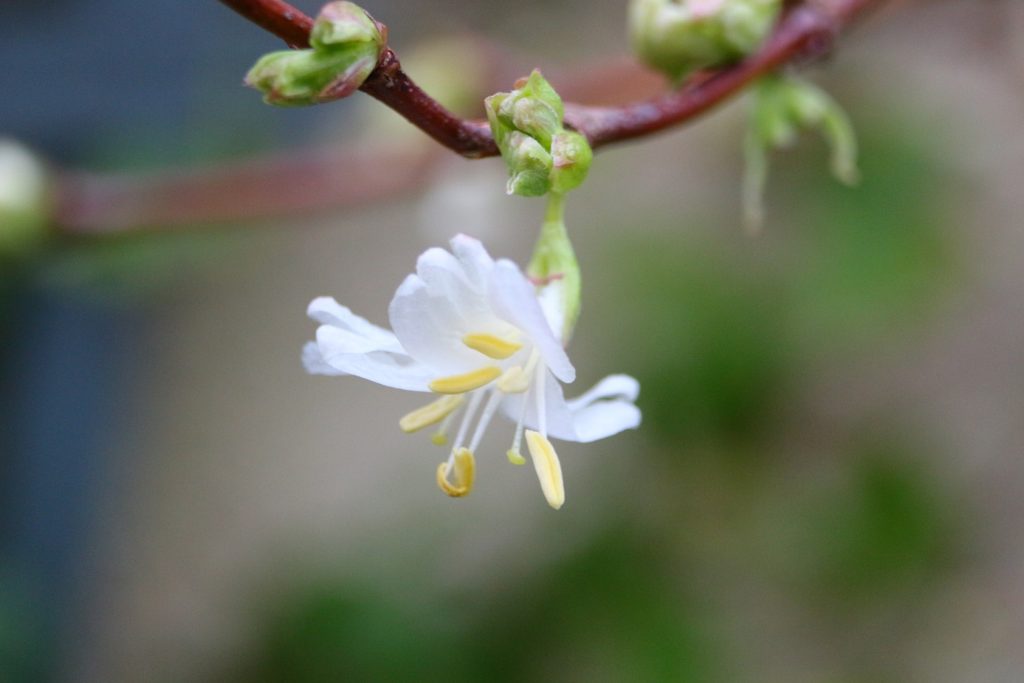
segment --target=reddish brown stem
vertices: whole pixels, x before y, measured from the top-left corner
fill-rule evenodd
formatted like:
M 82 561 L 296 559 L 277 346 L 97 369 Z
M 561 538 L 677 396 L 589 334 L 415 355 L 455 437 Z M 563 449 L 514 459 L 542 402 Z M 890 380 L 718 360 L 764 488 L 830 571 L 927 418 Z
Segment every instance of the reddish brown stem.
M 439 156 L 435 148 L 419 146 L 405 149 L 322 150 L 278 158 L 242 162 L 204 170 L 166 171 L 144 176 L 66 172 L 58 177 L 56 200 L 56 222 L 64 234 L 114 234 L 130 231 L 193 226 L 198 224 L 292 216 L 297 213 L 363 204 L 411 190 L 421 184 Z
M 595 148 L 614 142 L 640 137 L 686 122 L 740 91 L 754 79 L 798 58 L 817 55 L 827 50 L 836 34 L 850 22 L 883 0 L 809 0 L 799 4 L 793 3 L 761 50 L 740 64 L 720 70 L 710 75 L 702 74 L 678 90 L 648 101 L 613 107 L 589 107 L 567 104 L 567 122 L 586 135 Z M 484 121 L 461 119 L 447 110 L 418 87 L 403 71 L 395 53 L 388 48 L 383 54 L 377 68 L 360 88 L 393 109 L 445 147 L 469 158 L 492 156 L 499 153 Z M 240 13 L 291 44 L 306 44 L 312 19 L 280 0 L 220 0 Z

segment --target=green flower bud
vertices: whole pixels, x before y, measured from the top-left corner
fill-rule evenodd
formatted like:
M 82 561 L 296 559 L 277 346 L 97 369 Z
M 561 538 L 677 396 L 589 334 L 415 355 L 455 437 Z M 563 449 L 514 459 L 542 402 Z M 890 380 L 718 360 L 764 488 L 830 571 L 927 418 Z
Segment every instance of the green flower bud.
M 524 97 L 514 100 L 510 98 L 506 103 L 512 102 L 512 113 L 511 120 L 514 128 L 536 139 L 546 147 L 550 147 L 553 136 L 562 130 L 562 119 L 558 112 L 547 103 L 542 100 Z
M 724 65 L 743 58 L 758 48 L 770 32 L 781 9 L 781 0 L 632 0 L 629 12 L 629 32 L 634 51 L 646 64 L 665 73 L 674 80 L 679 81 L 692 71 Z
M 507 186 L 507 193 L 523 196 L 544 196 L 551 188 L 550 177 L 553 165 L 552 157 L 538 141 L 519 131 L 513 131 L 509 136 L 507 146 L 509 153 L 508 165 L 510 169 L 510 176 Z
M 249 71 L 245 80 L 246 84 L 263 92 L 265 103 L 281 106 L 304 106 L 342 99 L 358 89 L 375 68 L 386 43 L 386 30 L 361 8 L 350 2 L 333 2 L 324 6 L 313 27 L 310 38 L 311 49 L 273 52 L 262 57 Z
M 51 221 L 51 188 L 49 176 L 42 162 L 26 149 L 13 141 L 0 139 L 0 258 L 27 252 L 45 237 Z
M 746 170 L 744 181 L 744 205 L 747 226 L 756 229 L 762 221 L 762 199 L 768 171 L 768 154 L 771 150 L 793 144 L 800 130 L 815 129 L 820 131 L 831 148 L 831 171 L 840 181 L 852 185 L 858 181 L 856 137 L 851 123 L 842 108 L 821 89 L 806 81 L 789 76 L 775 76 L 762 77 L 754 92 L 754 100 L 745 143 Z
M 321 10 L 315 22 L 310 35 L 310 44 L 314 49 L 329 50 L 340 47 L 344 48 L 363 43 L 375 44 L 380 50 L 387 41 L 386 28 L 371 17 L 367 11 L 352 2 L 339 1 L 326 4 Z
M 539 70 L 534 69 L 526 79 L 522 79 L 515 84 L 517 90 L 512 93 L 513 97 L 532 99 L 544 103 L 553 109 L 559 122 L 564 116 L 564 109 L 562 99 L 542 75 Z
M 551 155 L 553 167 L 551 173 L 551 191 L 559 194 L 563 194 L 579 186 L 585 179 L 588 173 L 593 156 L 590 145 L 583 135 L 574 131 L 562 131 L 554 136 L 551 146 Z
M 592 152 L 586 138 L 578 133 L 566 130 L 563 123 L 564 110 L 561 98 L 536 69 L 527 79 L 521 79 L 512 92 L 493 95 L 485 99 L 485 106 L 494 139 L 509 169 L 508 193 L 526 196 L 539 196 L 549 192 L 563 193 L 578 186 L 585 178 L 592 159 Z

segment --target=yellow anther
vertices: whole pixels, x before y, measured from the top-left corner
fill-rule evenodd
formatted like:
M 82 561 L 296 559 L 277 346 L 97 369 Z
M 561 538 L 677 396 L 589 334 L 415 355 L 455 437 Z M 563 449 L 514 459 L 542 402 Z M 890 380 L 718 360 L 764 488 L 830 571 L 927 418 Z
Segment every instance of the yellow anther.
M 475 333 L 463 336 L 463 342 L 466 346 L 491 358 L 500 360 L 508 358 L 521 349 L 523 344 L 509 341 L 493 335 L 480 333 Z
M 497 385 L 500 390 L 505 393 L 521 393 L 526 391 L 529 387 L 529 377 L 520 366 L 513 366 L 505 371 L 497 381 Z
M 439 446 L 445 446 L 448 442 L 447 435 L 443 432 L 440 431 L 435 433 L 431 437 L 431 441 L 434 445 Z
M 455 452 L 454 459 L 455 483 L 450 483 L 447 478 L 449 473 L 448 463 L 444 462 L 439 465 L 436 475 L 437 482 L 442 491 L 450 497 L 462 497 L 468 494 L 472 488 L 474 479 L 475 461 L 472 452 L 467 448 L 460 448 Z
M 527 462 L 518 449 L 513 448 L 508 450 L 506 454 L 507 458 L 511 464 L 516 465 L 523 465 Z
M 444 394 L 461 394 L 484 386 L 500 376 L 503 372 L 496 366 L 487 366 L 464 374 L 439 378 L 428 384 L 432 392 Z
M 460 395 L 451 395 L 442 397 L 420 408 L 409 413 L 400 419 L 399 426 L 403 432 L 410 433 L 440 422 L 463 404 L 464 398 Z
M 544 436 L 534 430 L 525 430 L 525 437 L 544 495 L 549 505 L 557 511 L 564 503 L 565 495 L 560 464 L 556 453 L 550 441 Z

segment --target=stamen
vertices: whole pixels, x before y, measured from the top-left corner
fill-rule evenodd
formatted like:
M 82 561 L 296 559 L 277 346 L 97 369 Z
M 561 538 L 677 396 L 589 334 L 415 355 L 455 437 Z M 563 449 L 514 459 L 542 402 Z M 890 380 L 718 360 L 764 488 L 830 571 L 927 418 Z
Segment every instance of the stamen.
M 506 394 L 519 393 L 525 392 L 529 387 L 529 381 L 528 376 L 520 366 L 514 366 L 507 369 L 499 378 L 496 383 L 499 389 Z
M 446 417 L 444 419 L 436 432 L 431 436 L 431 440 L 434 445 L 441 446 L 447 445 L 448 441 L 447 436 L 451 423 L 457 414 L 457 412 L 452 412 Z
M 469 446 L 469 450 L 476 451 L 487 427 L 493 417 L 502 398 L 503 394 L 499 391 L 492 390 L 478 423 Z
M 466 448 L 458 448 L 454 453 L 454 469 L 450 466 L 448 462 L 444 462 L 439 465 L 436 474 L 437 483 L 443 492 L 451 497 L 463 497 L 471 491 L 474 482 L 475 466 L 475 461 L 471 450 Z M 451 468 L 455 473 L 455 484 L 450 483 L 447 478 Z
M 465 398 L 461 395 L 448 395 L 440 398 L 425 406 L 411 412 L 400 419 L 399 424 L 402 431 L 406 433 L 411 433 L 442 421 L 463 404 Z
M 546 500 L 551 507 L 557 510 L 564 504 L 565 494 L 560 463 L 556 453 L 550 441 L 544 435 L 532 430 L 526 430 L 525 435 L 528 447 Z
M 474 333 L 463 336 L 463 342 L 466 346 L 491 358 L 499 360 L 506 359 L 510 357 L 522 348 L 522 344 L 504 339 L 493 335 L 482 333 Z
M 432 392 L 444 394 L 462 394 L 484 386 L 500 376 L 502 372 L 498 366 L 487 366 L 464 374 L 439 378 L 428 384 Z
M 453 462 L 455 450 L 461 448 L 464 443 L 468 433 L 469 425 L 473 419 L 483 398 L 483 392 L 477 392 L 472 395 L 461 423 L 454 443 L 455 447 L 449 459 L 449 465 Z
M 510 463 L 516 465 L 522 465 L 526 462 L 520 451 L 523 434 L 526 412 L 529 404 L 530 394 L 527 392 L 523 397 L 522 406 L 520 410 L 514 434 L 513 446 L 505 453 Z

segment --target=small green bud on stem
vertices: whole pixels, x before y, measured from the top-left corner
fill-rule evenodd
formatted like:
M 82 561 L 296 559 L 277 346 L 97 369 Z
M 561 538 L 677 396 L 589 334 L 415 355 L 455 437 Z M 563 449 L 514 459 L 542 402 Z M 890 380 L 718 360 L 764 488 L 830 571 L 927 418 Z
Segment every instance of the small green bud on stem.
M 493 136 L 509 169 L 508 193 L 526 196 L 541 196 L 549 192 L 564 193 L 579 186 L 586 177 L 592 158 L 592 151 L 586 138 L 577 132 L 566 129 L 563 122 L 564 110 L 561 98 L 536 69 L 528 78 L 520 80 L 512 92 L 495 94 L 485 99 L 485 105 Z
M 343 1 L 329 3 L 323 7 L 314 24 L 310 37 L 311 49 L 278 51 L 263 56 L 248 72 L 244 83 L 263 92 L 265 103 L 281 106 L 303 106 L 328 102 L 346 97 L 358 89 L 375 68 L 387 42 L 387 29 L 377 22 L 364 10 L 354 3 Z
M 629 34 L 634 50 L 642 61 L 677 82 L 693 71 L 724 65 L 741 59 L 758 48 L 770 32 L 781 10 L 781 0 L 632 0 L 629 10 Z

